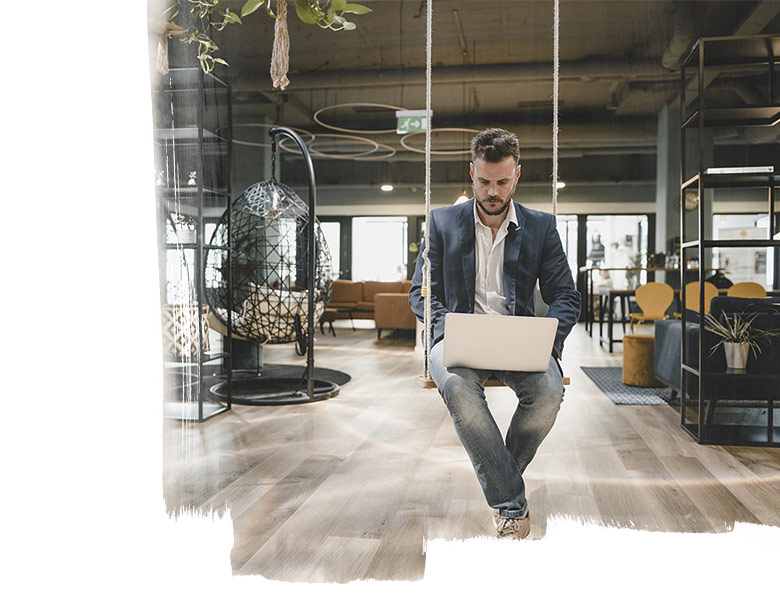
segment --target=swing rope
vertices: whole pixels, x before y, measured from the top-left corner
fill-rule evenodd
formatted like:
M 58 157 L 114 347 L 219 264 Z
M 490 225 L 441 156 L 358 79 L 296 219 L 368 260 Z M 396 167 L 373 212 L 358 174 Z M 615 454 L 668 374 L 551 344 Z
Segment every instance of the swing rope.
M 553 61 L 553 114 L 552 169 L 552 214 L 557 217 L 558 174 L 558 159 L 559 107 L 558 103 L 559 99 L 559 0 L 554 0 L 554 12 L 553 45 L 554 54 Z
M 425 143 L 425 219 L 424 236 L 426 241 L 422 256 L 423 260 L 423 285 L 424 309 L 424 350 L 425 358 L 423 380 L 430 383 L 429 358 L 431 337 L 430 324 L 431 302 L 430 277 L 430 261 L 428 257 L 431 175 L 431 134 L 432 124 L 431 101 L 432 76 L 431 72 L 432 60 L 432 0 L 427 0 L 426 33 L 426 121 Z
M 428 257 L 429 224 L 430 216 L 431 160 L 431 132 L 432 126 L 431 97 L 432 77 L 431 73 L 432 55 L 432 0 L 427 0 L 426 35 L 426 111 L 427 125 L 425 133 L 425 224 L 424 231 L 425 247 L 422 252 L 423 267 L 422 280 L 422 293 L 424 300 L 424 374 L 417 378 L 419 384 L 425 387 L 433 387 L 429 367 L 429 355 L 431 338 L 430 321 L 431 306 L 430 273 L 430 261 Z M 552 178 L 552 215 L 557 216 L 558 171 L 559 95 L 559 0 L 554 0 L 553 51 L 553 95 Z

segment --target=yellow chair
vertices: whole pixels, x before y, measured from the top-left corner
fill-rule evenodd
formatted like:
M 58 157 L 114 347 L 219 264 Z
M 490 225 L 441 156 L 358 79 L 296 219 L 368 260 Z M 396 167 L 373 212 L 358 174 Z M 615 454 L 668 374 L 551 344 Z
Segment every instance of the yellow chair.
M 635 295 L 636 301 L 642 312 L 630 314 L 630 329 L 633 334 L 635 324 L 638 325 L 644 322 L 667 319 L 666 311 L 672 303 L 674 299 L 674 290 L 670 285 L 660 282 L 649 282 L 637 288 Z
M 766 298 L 766 291 L 764 287 L 757 283 L 753 282 L 741 282 L 731 286 L 727 291 L 727 296 L 746 298 Z
M 699 295 L 700 293 L 698 280 L 688 283 L 685 287 L 686 299 L 685 308 L 699 313 Z M 718 290 L 715 285 L 705 280 L 704 285 L 704 313 L 709 315 L 711 299 L 718 295 Z

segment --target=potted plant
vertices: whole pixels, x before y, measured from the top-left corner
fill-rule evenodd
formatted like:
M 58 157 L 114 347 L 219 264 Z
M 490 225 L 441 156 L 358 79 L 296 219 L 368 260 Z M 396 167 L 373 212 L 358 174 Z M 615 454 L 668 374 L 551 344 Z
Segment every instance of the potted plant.
M 737 313 L 730 317 L 724 312 L 722 322 L 709 314 L 705 315 L 706 322 L 705 329 L 721 339 L 712 347 L 710 357 L 722 344 L 725 353 L 727 368 L 737 370 L 745 370 L 749 351 L 755 356 L 762 352 L 761 344 L 770 338 L 780 336 L 780 330 L 763 330 L 752 326 L 753 320 L 759 315 L 746 316 L 742 313 Z

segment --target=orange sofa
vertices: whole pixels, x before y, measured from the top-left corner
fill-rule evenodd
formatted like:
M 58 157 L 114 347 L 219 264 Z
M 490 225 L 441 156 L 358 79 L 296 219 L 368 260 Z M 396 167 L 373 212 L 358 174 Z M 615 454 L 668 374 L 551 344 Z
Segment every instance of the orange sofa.
M 375 326 L 377 330 L 377 338 L 381 338 L 381 333 L 383 329 L 396 329 L 415 330 L 417 320 L 411 309 L 408 300 L 408 289 L 407 291 L 398 293 L 379 293 L 375 295 L 375 309 L 374 316 Z
M 411 281 L 380 282 L 374 281 L 357 282 L 345 280 L 334 280 L 331 297 L 326 309 L 337 312 L 334 318 L 352 318 L 373 319 L 380 337 L 382 329 L 416 329 L 416 319 L 408 303 L 408 292 L 411 286 Z

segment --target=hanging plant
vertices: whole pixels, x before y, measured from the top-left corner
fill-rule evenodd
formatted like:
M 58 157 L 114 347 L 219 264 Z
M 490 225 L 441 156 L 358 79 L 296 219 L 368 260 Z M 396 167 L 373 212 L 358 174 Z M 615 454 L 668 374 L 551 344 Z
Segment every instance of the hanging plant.
M 191 18 L 188 28 L 183 31 L 181 39 L 182 43 L 196 43 L 198 47 L 198 59 L 203 72 L 211 72 L 217 63 L 229 66 L 225 60 L 215 54 L 220 49 L 211 36 L 212 29 L 223 31 L 228 25 L 243 24 L 242 19 L 263 8 L 267 15 L 275 19 L 285 18 L 287 13 L 285 0 L 277 0 L 277 9 L 275 13 L 271 5 L 273 0 L 247 0 L 243 5 L 239 15 L 225 6 L 226 2 L 222 0 L 176 0 L 177 9 L 170 18 L 171 22 L 179 15 L 183 4 L 188 5 Z M 357 26 L 344 16 L 349 14 L 360 15 L 372 12 L 370 8 L 343 0 L 295 0 L 295 10 L 299 19 L 304 23 L 335 31 L 354 30 Z M 274 83 L 283 89 L 285 84 L 280 86 L 274 76 Z M 278 81 L 286 81 L 286 77 L 282 76 Z M 281 64 L 287 64 L 284 59 Z M 281 28 L 286 31 L 286 27 Z
M 295 0 L 296 13 L 301 21 L 308 24 L 315 24 L 322 28 L 335 31 L 346 30 L 354 30 L 357 26 L 345 18 L 343 13 L 360 15 L 368 13 L 372 10 L 360 4 L 348 3 L 344 0 L 321 1 L 315 0 Z

